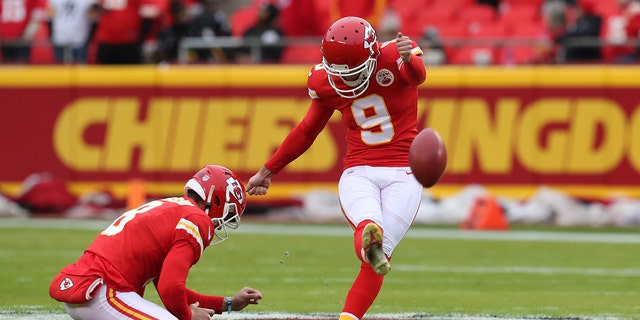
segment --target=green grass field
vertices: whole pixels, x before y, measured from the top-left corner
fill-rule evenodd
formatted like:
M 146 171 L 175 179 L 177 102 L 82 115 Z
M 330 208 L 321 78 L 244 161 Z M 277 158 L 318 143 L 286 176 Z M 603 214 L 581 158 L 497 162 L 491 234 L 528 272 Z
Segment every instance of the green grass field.
M 398 248 L 392 261 L 392 269 L 374 306 L 369 310 L 369 314 L 422 314 L 426 319 L 439 315 L 470 315 L 488 315 L 502 318 L 515 317 L 542 319 L 640 319 L 640 236 L 637 229 L 582 229 L 513 230 L 504 232 L 463 232 L 453 228 L 431 228 L 416 225 Z M 208 294 L 231 295 L 245 285 L 262 290 L 264 298 L 259 305 L 247 307 L 246 312 L 338 315 L 344 298 L 359 265 L 354 256 L 350 231 L 346 225 L 277 225 L 246 221 L 226 242 L 207 249 L 198 265 L 192 269 L 188 283 L 191 288 Z M 48 297 L 49 282 L 62 266 L 75 260 L 94 237 L 110 221 L 26 220 L 0 220 L 0 319 L 12 319 L 8 314 L 28 314 L 34 312 L 63 312 L 61 305 Z M 147 298 L 159 302 L 151 285 L 147 290 Z

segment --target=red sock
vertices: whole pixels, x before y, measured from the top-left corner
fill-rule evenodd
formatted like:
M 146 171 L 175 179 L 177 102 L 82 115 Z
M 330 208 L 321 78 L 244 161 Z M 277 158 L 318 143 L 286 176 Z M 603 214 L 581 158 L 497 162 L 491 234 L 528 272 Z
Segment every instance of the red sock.
M 359 273 L 352 285 L 347 295 L 345 303 L 342 312 L 348 313 L 352 314 L 361 319 L 373 303 L 381 289 L 383 283 L 384 277 L 375 273 L 369 264 L 363 263 L 362 262 Z
M 362 253 L 362 233 L 365 226 L 369 223 L 375 223 L 371 220 L 364 220 L 358 224 L 354 233 L 354 247 L 356 255 L 360 261 L 364 263 L 365 261 L 363 260 Z

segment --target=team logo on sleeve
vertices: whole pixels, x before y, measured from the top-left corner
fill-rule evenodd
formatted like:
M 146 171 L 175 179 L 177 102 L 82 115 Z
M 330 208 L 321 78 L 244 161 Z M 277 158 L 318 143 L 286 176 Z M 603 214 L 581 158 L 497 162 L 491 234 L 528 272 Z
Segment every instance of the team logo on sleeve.
M 390 70 L 386 69 L 380 69 L 376 74 L 376 80 L 379 85 L 383 87 L 387 87 L 391 85 L 394 81 L 394 76 L 392 72 Z
M 73 287 L 74 283 L 73 282 L 70 278 L 67 277 L 61 281 L 59 287 L 61 291 L 67 290 L 68 289 L 72 287 Z

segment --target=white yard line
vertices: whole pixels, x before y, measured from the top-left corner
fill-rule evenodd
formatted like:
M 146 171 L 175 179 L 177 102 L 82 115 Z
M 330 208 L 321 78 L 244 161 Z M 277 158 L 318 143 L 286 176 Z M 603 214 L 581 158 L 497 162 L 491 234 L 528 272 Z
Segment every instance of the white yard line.
M 640 235 L 597 232 L 522 231 L 473 231 L 434 229 L 426 227 L 416 227 L 409 231 L 406 238 L 511 241 L 529 241 L 599 243 L 619 243 L 640 244 Z M 523 266 L 471 266 L 461 267 L 439 266 L 395 265 L 394 270 L 401 271 L 448 272 L 471 273 L 522 273 L 545 274 L 572 274 L 640 277 L 640 270 L 636 269 L 572 268 Z M 244 221 L 238 230 L 233 230 L 234 233 L 247 234 L 324 236 L 331 237 L 351 237 L 351 230 L 345 225 L 272 224 Z M 557 317 L 545 316 L 501 317 L 490 315 L 466 315 L 462 314 L 444 315 L 433 315 L 409 313 L 405 314 L 370 314 L 365 319 L 390 319 L 469 320 L 626 320 L 622 318 L 606 317 Z M 0 218 L 0 229 L 13 227 L 28 228 L 68 229 L 93 230 L 99 231 L 107 227 L 112 221 L 99 220 Z M 258 320 L 262 319 L 311 320 L 335 319 L 336 315 L 326 314 L 254 313 L 240 312 L 215 316 L 211 319 Z M 33 311 L 29 313 L 15 314 L 6 310 L 0 310 L 0 320 L 70 320 L 66 314 Z
M 601 243 L 623 243 L 640 244 L 640 235 L 632 234 L 596 232 L 529 231 L 472 231 L 449 229 L 436 229 L 425 227 L 414 227 L 407 233 L 406 238 L 436 239 L 479 240 L 503 241 L 564 242 Z M 293 235 L 336 236 L 351 236 L 351 230 L 348 226 L 322 225 L 284 225 L 247 223 L 241 225 L 238 229 L 233 231 L 237 233 L 260 234 Z
M 431 272 L 458 273 L 491 274 L 526 274 L 549 275 L 586 275 L 616 277 L 640 277 L 640 269 L 630 268 L 592 268 L 588 267 L 582 268 L 560 267 L 530 266 L 437 266 L 414 265 L 393 264 L 394 271 Z
M 628 320 L 623 318 L 603 317 L 558 317 L 544 316 L 502 317 L 490 315 L 467 315 L 463 314 L 441 315 L 435 315 L 411 313 L 403 314 L 377 314 L 367 315 L 364 319 L 381 320 L 409 320 L 413 319 L 444 320 Z M 336 319 L 336 315 L 324 314 L 315 314 L 311 315 L 307 314 L 277 313 L 257 313 L 240 312 L 230 314 L 216 315 L 212 317 L 212 320 L 220 319 L 247 320 L 270 320 L 274 319 L 293 320 L 327 320 Z M 0 310 L 0 320 L 67 320 L 72 319 L 65 314 L 40 313 L 36 312 L 29 314 L 16 315 L 4 313 Z
M 407 234 L 406 238 L 437 239 L 477 240 L 506 241 L 560 242 L 601 243 L 617 243 L 640 244 L 640 235 L 628 233 L 586 232 L 540 231 L 473 231 L 449 229 L 438 229 L 418 226 L 411 229 Z M 351 237 L 351 229 L 346 225 L 335 225 L 283 224 L 259 223 L 250 221 L 244 221 L 237 230 L 231 230 L 230 233 L 249 234 L 283 235 L 334 236 Z M 48 219 L 8 218 L 0 218 L 0 228 L 10 227 L 33 228 L 102 230 L 109 225 L 112 221 L 100 220 Z

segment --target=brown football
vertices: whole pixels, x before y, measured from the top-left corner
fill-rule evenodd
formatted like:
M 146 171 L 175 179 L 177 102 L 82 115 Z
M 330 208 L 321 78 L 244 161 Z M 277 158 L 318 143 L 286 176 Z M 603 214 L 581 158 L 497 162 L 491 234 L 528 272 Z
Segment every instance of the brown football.
M 447 160 L 447 152 L 443 141 L 439 134 L 432 128 L 426 128 L 419 132 L 412 142 L 409 153 L 409 163 L 414 176 L 424 187 L 428 188 L 434 186 L 439 180 L 445 171 Z

